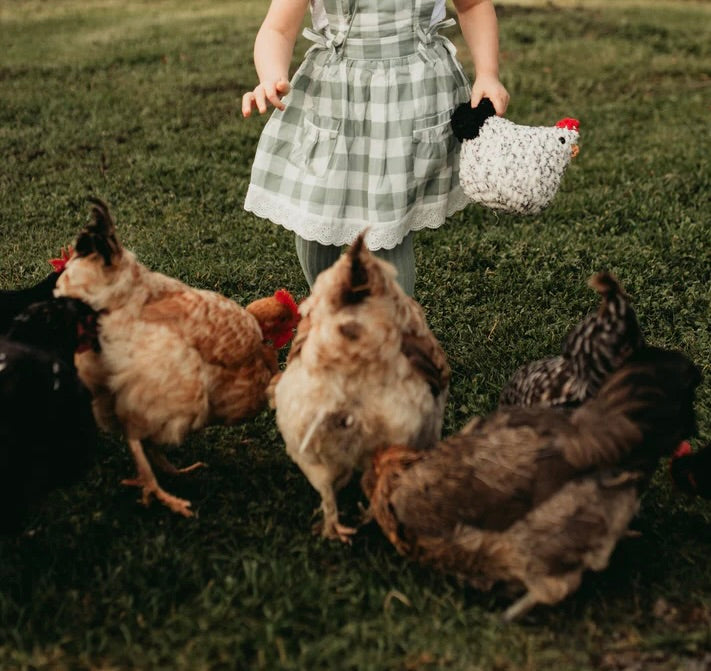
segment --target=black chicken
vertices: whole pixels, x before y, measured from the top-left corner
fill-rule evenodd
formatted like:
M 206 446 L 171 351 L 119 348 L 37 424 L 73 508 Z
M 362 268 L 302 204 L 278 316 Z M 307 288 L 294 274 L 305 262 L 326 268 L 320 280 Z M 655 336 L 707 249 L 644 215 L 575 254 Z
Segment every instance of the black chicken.
M 80 475 L 89 462 L 96 438 L 96 430 L 89 393 L 79 380 L 74 363 L 74 353 L 87 345 L 96 348 L 96 312 L 77 299 L 57 298 L 33 304 L 15 318 L 6 336 L 0 338 L 0 511 L 0 532 L 16 531 L 20 528 L 29 506 L 54 487 L 71 483 Z
M 518 369 L 504 388 L 500 397 L 500 405 L 545 406 L 576 406 L 595 395 L 606 378 L 624 364 L 628 357 L 644 346 L 644 340 L 634 311 L 617 279 L 611 273 L 601 272 L 590 277 L 589 285 L 599 293 L 602 299 L 598 311 L 588 316 L 569 333 L 563 345 L 562 354 L 529 363 Z
M 10 290 L 0 290 L 0 334 L 6 333 L 14 318 L 33 303 L 49 300 L 53 297 L 53 292 L 56 282 L 71 254 L 71 248 L 67 251 L 62 249 L 60 258 L 49 260 L 54 270 L 36 285 L 24 289 Z

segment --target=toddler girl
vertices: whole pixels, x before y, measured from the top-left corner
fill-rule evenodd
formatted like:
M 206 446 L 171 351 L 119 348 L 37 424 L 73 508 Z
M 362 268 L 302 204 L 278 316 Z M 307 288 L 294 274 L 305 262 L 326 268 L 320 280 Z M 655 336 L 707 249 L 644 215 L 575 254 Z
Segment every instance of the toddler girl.
M 273 0 L 255 41 L 254 60 L 260 83 L 243 97 L 242 113 L 247 118 L 255 109 L 264 114 L 270 105 L 276 108 L 264 129 L 258 145 L 244 208 L 296 233 L 296 251 L 308 283 L 338 258 L 341 246 L 349 243 L 368 226 L 367 246 L 396 266 L 400 283 L 411 296 L 415 279 L 412 231 L 442 226 L 446 217 L 468 204 L 458 182 L 458 144 L 450 129 L 452 109 L 469 98 L 475 107 L 483 96 L 490 98 L 499 116 L 504 114 L 510 97 L 498 78 L 498 33 L 496 15 L 491 0 L 453 0 L 477 73 L 472 87 L 455 56 L 455 47 L 438 31 L 456 22 L 445 19 L 445 0 Z M 299 30 L 309 5 L 314 29 L 306 29 L 303 34 L 314 43 L 292 80 L 288 82 L 288 69 Z

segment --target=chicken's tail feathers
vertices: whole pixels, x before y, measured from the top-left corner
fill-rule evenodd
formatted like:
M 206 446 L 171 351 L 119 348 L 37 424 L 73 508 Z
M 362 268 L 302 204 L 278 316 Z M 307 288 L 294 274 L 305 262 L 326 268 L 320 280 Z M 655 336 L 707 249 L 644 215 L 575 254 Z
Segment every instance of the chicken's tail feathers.
M 80 233 L 75 244 L 75 254 L 80 257 L 84 257 L 94 253 L 98 254 L 103 258 L 105 265 L 110 266 L 121 256 L 122 248 L 115 234 L 115 226 L 113 218 L 106 203 L 98 198 L 91 196 L 88 199 L 91 204 L 91 220 Z
M 593 274 L 588 281 L 588 285 L 604 298 L 609 299 L 616 295 L 628 297 L 619 281 L 611 272 L 604 271 Z
M 697 433 L 694 405 L 695 391 L 701 380 L 700 370 L 690 359 L 680 352 L 653 347 L 643 347 L 606 381 L 595 398 L 586 403 L 573 413 L 571 422 L 578 427 L 580 436 L 591 436 L 585 442 L 589 451 L 588 456 L 578 455 L 591 464 L 613 463 L 627 454 L 634 455 L 636 465 L 654 467 L 661 456 L 672 454 L 681 441 Z
M 344 304 L 358 304 L 371 294 L 371 286 L 369 274 L 369 268 L 372 264 L 367 263 L 371 254 L 365 243 L 365 239 L 367 234 L 367 228 L 357 236 L 357 237 L 348 249 L 346 253 L 349 263 L 349 268 L 348 279 L 344 287 L 342 295 L 342 300 Z
M 597 314 L 597 318 L 607 324 L 607 329 L 603 338 L 611 347 L 614 342 L 618 348 L 624 348 L 618 352 L 610 352 L 609 357 L 627 356 L 633 351 L 644 345 L 644 338 L 635 313 L 628 296 L 618 279 L 611 273 L 604 271 L 592 275 L 587 284 L 600 294 L 601 300 Z

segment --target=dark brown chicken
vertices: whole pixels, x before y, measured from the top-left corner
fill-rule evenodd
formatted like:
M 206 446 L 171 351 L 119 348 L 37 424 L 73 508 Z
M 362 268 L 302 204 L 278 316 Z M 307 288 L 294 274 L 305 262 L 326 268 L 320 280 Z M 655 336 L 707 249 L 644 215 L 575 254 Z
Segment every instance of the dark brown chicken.
M 607 376 L 622 366 L 627 358 L 644 345 L 644 340 L 634 311 L 617 279 L 609 273 L 601 272 L 592 276 L 588 284 L 600 294 L 601 302 L 598 311 L 588 316 L 569 333 L 564 342 L 561 355 L 534 361 L 519 368 L 502 391 L 500 398 L 500 405 L 513 405 L 574 406 L 595 395 Z
M 682 439 L 696 432 L 692 397 L 701 377 L 698 370 L 683 354 L 645 347 L 606 382 L 597 396 L 577 409 L 509 407 L 501 409 L 485 419 L 475 418 L 459 433 L 426 452 L 396 445 L 378 453 L 362 482 L 376 520 L 399 552 L 455 575 L 484 591 L 500 581 L 526 593 L 505 612 L 508 620 L 520 616 L 538 603 L 555 604 L 577 588 L 585 569 L 603 570 L 618 540 L 626 534 L 629 521 L 637 511 L 639 492 L 662 455 L 670 455 Z

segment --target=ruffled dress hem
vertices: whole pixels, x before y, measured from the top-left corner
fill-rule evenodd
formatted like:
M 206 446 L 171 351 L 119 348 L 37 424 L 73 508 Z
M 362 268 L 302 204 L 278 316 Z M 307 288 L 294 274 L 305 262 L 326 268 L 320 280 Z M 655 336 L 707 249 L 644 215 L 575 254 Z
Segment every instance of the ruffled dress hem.
M 341 219 L 335 226 L 332 217 L 322 217 L 296 207 L 255 184 L 250 184 L 245 198 L 244 209 L 261 218 L 267 219 L 293 232 L 306 240 L 318 242 L 323 245 L 341 246 L 350 244 L 364 229 L 369 228 L 366 240 L 368 248 L 372 250 L 391 249 L 399 245 L 409 232 L 427 228 L 436 229 L 445 224 L 445 218 L 461 210 L 471 202 L 458 185 L 453 188 L 447 199 L 432 203 L 417 203 L 404 218 L 391 222 L 378 222 L 371 225 L 361 220 L 353 220 Z

